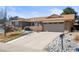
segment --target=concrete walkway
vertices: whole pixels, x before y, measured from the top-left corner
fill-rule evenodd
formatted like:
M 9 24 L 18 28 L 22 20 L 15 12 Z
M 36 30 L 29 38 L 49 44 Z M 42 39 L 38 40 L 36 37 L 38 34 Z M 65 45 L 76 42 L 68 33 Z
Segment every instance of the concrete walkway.
M 58 32 L 36 32 L 29 34 L 16 39 L 12 41 L 5 43 L 12 46 L 16 46 L 13 48 L 17 48 L 12 51 L 22 51 L 23 50 L 24 51 L 29 51 L 27 52 L 31 51 L 29 52 L 34 51 L 39 51 L 37 52 L 42 51 L 47 51 L 45 49 L 47 45 L 51 42 L 52 42 L 53 38 L 54 39 L 62 33 Z M 18 50 L 18 49 L 19 46 L 19 49 L 22 49 L 20 50 Z M 12 48 L 11 47 L 11 49 L 12 49 Z

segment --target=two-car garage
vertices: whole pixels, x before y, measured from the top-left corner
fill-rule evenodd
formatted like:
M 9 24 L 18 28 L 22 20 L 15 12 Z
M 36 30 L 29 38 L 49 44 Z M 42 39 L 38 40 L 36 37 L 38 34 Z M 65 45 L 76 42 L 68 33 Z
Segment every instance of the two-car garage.
M 49 31 L 54 32 L 63 32 L 64 30 L 64 23 L 46 23 L 48 24 L 44 24 L 44 31 L 48 31 L 51 32 Z

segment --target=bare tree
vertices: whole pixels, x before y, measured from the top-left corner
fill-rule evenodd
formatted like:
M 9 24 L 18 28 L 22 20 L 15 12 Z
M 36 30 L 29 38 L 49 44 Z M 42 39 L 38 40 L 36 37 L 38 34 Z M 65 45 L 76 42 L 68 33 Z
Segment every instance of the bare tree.
M 4 14 L 3 18 L 4 16 L 3 20 L 5 20 L 3 27 L 4 29 L 4 36 L 6 36 L 6 29 L 7 31 L 6 27 L 7 15 L 7 9 L 6 5 L 4 10 Z

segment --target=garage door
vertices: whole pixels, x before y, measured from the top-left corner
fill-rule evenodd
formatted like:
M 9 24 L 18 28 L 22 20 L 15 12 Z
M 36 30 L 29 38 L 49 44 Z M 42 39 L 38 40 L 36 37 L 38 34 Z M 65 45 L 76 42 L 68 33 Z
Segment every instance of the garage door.
M 64 23 L 60 24 L 44 24 L 44 31 L 57 32 L 63 32 L 64 30 Z

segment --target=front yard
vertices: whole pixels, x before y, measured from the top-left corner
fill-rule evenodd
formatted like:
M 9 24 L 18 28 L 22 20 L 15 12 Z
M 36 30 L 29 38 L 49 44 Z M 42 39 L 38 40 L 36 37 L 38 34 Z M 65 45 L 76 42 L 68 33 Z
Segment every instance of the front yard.
M 23 35 L 22 32 L 23 31 L 16 31 L 12 32 L 8 32 L 5 37 L 3 34 L 0 34 L 0 42 L 6 42 L 14 39 L 19 37 Z

